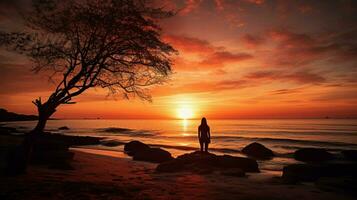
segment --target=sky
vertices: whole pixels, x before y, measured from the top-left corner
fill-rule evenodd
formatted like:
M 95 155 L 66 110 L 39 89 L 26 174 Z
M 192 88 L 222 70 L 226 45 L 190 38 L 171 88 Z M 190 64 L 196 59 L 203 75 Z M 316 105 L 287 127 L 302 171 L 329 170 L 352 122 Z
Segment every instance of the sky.
M 323 0 L 319 1 L 271 0 L 163 0 L 158 2 L 166 9 L 173 9 L 178 11 L 174 17 L 161 21 L 162 39 L 172 45 L 180 53 L 173 57 L 173 73 L 167 83 L 150 88 L 153 102 L 146 102 L 139 99 L 124 99 L 120 96 L 111 96 L 104 89 L 93 88 L 75 99 L 76 104 L 60 106 L 55 114 L 56 118 L 198 118 L 203 117 L 219 119 L 272 118 L 323 118 L 327 116 L 334 118 L 357 117 L 357 1 L 349 0 Z M 1 49 L 0 54 L 0 107 L 16 112 L 28 114 L 36 114 L 36 107 L 30 102 L 39 96 L 46 98 L 56 86 L 49 81 L 47 73 L 34 74 L 31 70 L 31 62 L 24 57 Z M 17 11 L 29 8 L 29 0 L 0 0 L 0 30 L 22 30 L 21 21 Z

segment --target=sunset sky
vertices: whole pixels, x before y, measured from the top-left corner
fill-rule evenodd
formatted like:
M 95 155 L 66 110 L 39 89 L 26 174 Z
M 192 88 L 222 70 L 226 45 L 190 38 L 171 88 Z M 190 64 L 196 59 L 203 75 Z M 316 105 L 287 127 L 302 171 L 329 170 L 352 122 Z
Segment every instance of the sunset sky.
M 267 0 L 166 0 L 160 2 L 165 8 L 179 10 L 177 15 L 161 22 L 163 30 L 163 38 L 180 52 L 174 59 L 173 74 L 167 84 L 155 86 L 151 91 L 153 103 L 145 102 L 138 99 L 123 100 L 120 96 L 112 97 L 104 89 L 92 89 L 75 99 L 78 104 L 61 106 L 55 114 L 57 118 L 196 118 L 204 116 L 211 118 L 288 118 L 357 117 L 357 1 L 349 0 L 294 1 L 290 0 L 273 1 Z M 36 114 L 36 107 L 30 102 L 39 96 L 46 97 L 51 93 L 55 85 L 49 82 L 45 73 L 35 74 L 31 72 L 31 62 L 22 56 L 0 49 L 0 107 L 16 112 L 28 114 Z M 16 11 L 29 8 L 28 0 L 1 0 L 0 5 L 0 30 L 21 30 L 21 20 Z

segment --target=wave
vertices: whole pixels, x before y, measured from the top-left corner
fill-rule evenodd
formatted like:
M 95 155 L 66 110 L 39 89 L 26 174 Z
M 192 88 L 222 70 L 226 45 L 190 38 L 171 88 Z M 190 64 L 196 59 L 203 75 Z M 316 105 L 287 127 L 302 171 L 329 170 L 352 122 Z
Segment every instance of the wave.
M 337 135 L 335 134 L 342 135 L 350 136 L 353 135 L 357 135 L 357 134 L 356 130 L 346 131 L 342 130 L 344 131 L 295 131 L 291 129 L 290 129 L 291 131 L 280 131 L 275 129 L 269 130 L 264 130 L 264 131 L 252 129 L 253 130 L 238 130 L 234 132 L 226 132 L 224 133 L 235 134 L 261 134 L 259 133 L 268 134 L 290 134 L 309 135 Z M 218 133 L 220 132 L 218 131 L 217 131 Z
M 109 133 L 119 135 L 117 134 L 122 135 L 139 136 L 153 136 L 158 134 L 151 131 L 143 130 L 129 129 L 129 128 L 111 127 L 107 127 L 109 128 L 99 129 L 97 130 L 100 132 Z
M 293 150 L 301 149 L 303 147 L 299 146 L 283 145 L 275 145 L 272 147 L 277 148 L 282 148 L 286 149 Z M 323 149 L 330 152 L 339 152 L 345 150 L 350 149 L 350 147 L 342 148 L 338 148 L 338 147 L 336 148 L 327 147 L 323 148 Z M 293 154 L 291 153 L 283 153 L 286 154 Z
M 294 139 L 282 138 L 277 138 L 261 137 L 263 138 L 257 137 L 250 137 L 232 136 L 219 136 L 215 137 L 212 137 L 212 139 L 231 139 L 232 141 L 241 140 L 247 140 L 252 141 L 252 140 L 256 141 L 271 142 L 290 143 L 307 145 L 324 146 L 347 146 L 356 147 L 357 149 L 357 145 L 356 143 L 338 142 L 323 141 L 305 140 Z

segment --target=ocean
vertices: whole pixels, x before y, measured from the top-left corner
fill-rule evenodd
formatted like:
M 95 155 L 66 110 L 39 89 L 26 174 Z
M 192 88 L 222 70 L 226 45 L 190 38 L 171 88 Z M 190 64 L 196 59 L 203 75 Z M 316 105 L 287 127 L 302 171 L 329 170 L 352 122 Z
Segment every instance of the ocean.
M 299 148 L 310 147 L 323 148 L 338 155 L 340 150 L 349 149 L 357 149 L 357 119 L 273 119 L 269 120 L 265 119 L 251 120 L 207 120 L 211 130 L 211 143 L 209 147 L 210 152 L 217 154 L 227 154 L 237 156 L 242 156 L 241 149 L 245 146 L 253 142 L 258 142 L 273 150 L 277 156 L 274 159 L 266 161 L 258 161 L 262 170 L 281 171 L 284 165 L 297 162 L 292 157 L 292 153 Z M 119 143 L 124 143 L 133 140 L 139 140 L 147 144 L 163 148 L 169 151 L 174 156 L 189 152 L 198 149 L 199 145 L 197 137 L 197 129 L 201 120 L 101 120 L 49 120 L 47 126 L 47 131 L 69 135 L 96 136 L 103 137 L 107 140 L 113 140 Z M 21 130 L 29 130 L 35 126 L 36 121 L 27 121 L 23 122 L 7 122 L 7 126 L 15 127 Z M 94 145 L 87 148 L 102 149 L 117 152 L 122 154 L 123 150 L 123 145 L 113 147 L 109 147 L 102 145 Z M 69 130 L 57 130 L 61 126 L 66 126 L 70 128 Z

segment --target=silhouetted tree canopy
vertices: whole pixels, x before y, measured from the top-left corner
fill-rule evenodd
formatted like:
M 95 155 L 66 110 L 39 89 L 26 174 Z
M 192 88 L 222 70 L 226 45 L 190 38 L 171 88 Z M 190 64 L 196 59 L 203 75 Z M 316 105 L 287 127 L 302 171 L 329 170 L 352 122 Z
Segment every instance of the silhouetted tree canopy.
M 122 93 L 126 97 L 133 95 L 150 101 L 150 96 L 146 91 L 147 86 L 161 83 L 167 78 L 171 71 L 171 64 L 170 55 L 177 52 L 172 47 L 160 39 L 161 30 L 157 23 L 160 19 L 172 16 L 173 12 L 154 7 L 150 1 L 142 0 L 33 0 L 33 8 L 31 12 L 23 14 L 26 24 L 26 28 L 24 32 L 9 33 L 1 31 L 0 36 L 0 44 L 6 47 L 29 57 L 34 63 L 33 70 L 37 72 L 42 71 L 49 73 L 57 82 L 57 86 L 46 102 L 42 102 L 40 97 L 33 102 L 39 109 L 39 117 L 49 118 L 60 104 L 73 103 L 72 98 L 82 93 L 89 88 L 94 87 L 106 88 L 112 93 Z

